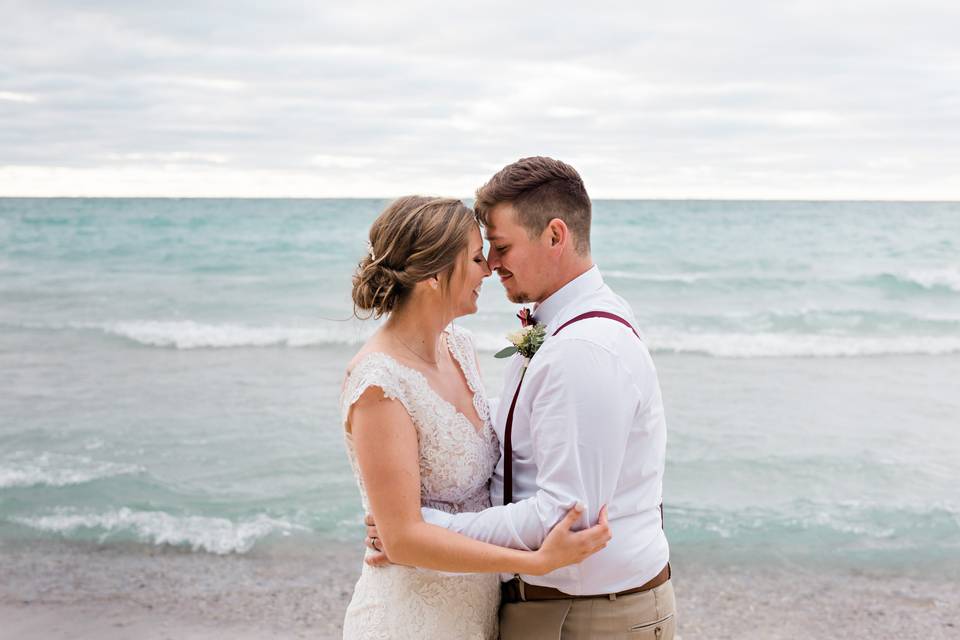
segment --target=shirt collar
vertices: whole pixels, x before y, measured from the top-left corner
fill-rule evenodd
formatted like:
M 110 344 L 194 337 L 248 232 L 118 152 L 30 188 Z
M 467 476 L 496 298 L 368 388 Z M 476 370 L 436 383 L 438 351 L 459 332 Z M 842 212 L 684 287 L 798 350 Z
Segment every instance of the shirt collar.
M 597 290 L 603 286 L 604 282 L 597 266 L 593 265 L 590 269 L 566 284 L 543 301 L 534 307 L 533 313 L 538 323 L 549 325 L 562 310 L 570 303 L 585 295 Z

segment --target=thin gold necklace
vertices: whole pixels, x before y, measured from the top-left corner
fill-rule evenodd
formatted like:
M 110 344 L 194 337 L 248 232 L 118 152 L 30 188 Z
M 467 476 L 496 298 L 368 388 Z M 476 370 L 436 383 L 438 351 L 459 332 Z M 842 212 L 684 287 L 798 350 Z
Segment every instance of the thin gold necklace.
M 394 334 L 394 338 L 402 345 L 421 360 L 430 365 L 434 366 L 438 366 L 438 361 L 433 361 L 429 360 L 423 356 L 411 347 L 401 339 L 398 335 Z

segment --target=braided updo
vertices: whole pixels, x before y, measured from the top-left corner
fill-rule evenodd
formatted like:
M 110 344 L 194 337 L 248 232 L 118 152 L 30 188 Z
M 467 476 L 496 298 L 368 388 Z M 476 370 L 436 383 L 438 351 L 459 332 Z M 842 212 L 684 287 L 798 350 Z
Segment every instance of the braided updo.
M 439 276 L 444 286 L 448 286 L 458 259 L 468 246 L 470 231 L 479 227 L 474 212 L 457 199 L 404 196 L 390 203 L 372 224 L 369 233 L 370 253 L 361 260 L 354 274 L 352 295 L 355 315 L 359 318 L 379 317 L 394 310 L 412 290 L 416 283 L 434 276 Z

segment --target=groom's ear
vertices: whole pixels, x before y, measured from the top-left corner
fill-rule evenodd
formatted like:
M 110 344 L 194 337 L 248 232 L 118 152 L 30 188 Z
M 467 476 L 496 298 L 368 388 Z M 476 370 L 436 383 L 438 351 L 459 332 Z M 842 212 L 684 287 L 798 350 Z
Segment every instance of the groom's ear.
M 562 219 L 554 218 L 548 224 L 546 229 L 549 242 L 551 247 L 562 246 L 569 240 L 569 230 L 566 224 Z

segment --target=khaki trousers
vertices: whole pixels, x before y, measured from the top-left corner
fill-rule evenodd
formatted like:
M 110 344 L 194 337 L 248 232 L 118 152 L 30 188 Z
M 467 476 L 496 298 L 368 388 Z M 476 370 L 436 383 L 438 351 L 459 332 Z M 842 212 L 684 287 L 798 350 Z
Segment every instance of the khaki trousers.
M 602 597 L 581 599 L 532 601 L 502 604 L 500 611 L 500 640 L 613 640 L 618 639 L 641 640 L 670 640 L 674 638 L 676 621 L 675 600 L 672 582 L 668 581 L 654 589 L 613 599 Z

